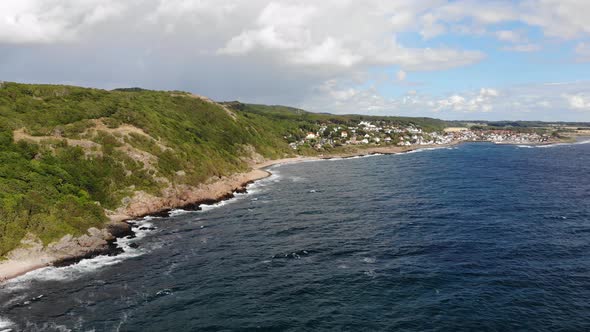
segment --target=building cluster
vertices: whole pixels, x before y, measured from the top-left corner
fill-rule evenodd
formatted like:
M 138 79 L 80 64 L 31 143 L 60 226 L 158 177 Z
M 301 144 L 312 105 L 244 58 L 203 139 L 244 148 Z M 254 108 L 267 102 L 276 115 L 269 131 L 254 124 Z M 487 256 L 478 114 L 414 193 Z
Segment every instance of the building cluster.
M 368 145 L 385 146 L 389 145 L 404 146 L 429 145 L 443 145 L 466 141 L 480 141 L 510 144 L 536 144 L 546 142 L 551 138 L 546 135 L 542 135 L 535 133 L 525 133 L 507 130 L 471 130 L 467 128 L 438 132 L 427 132 L 418 126 L 413 124 L 404 126 L 382 123 L 373 123 L 366 121 L 362 121 L 353 125 L 335 125 L 321 124 L 317 130 L 308 132 L 298 139 L 290 138 L 290 145 L 294 150 L 306 145 L 318 150 L 325 148 L 350 145 Z
M 445 133 L 451 137 L 452 141 L 478 141 L 491 142 L 501 144 L 538 144 L 550 142 L 551 136 L 544 134 L 540 134 L 532 132 L 519 132 L 508 130 L 469 130 L 464 130 Z

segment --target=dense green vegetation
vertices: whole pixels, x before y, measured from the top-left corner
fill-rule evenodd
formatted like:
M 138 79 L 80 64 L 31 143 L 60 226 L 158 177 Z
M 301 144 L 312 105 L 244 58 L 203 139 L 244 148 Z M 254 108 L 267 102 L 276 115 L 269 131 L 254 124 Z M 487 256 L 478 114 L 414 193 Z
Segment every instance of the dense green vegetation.
M 90 227 L 103 225 L 107 220 L 105 209 L 112 210 L 120 206 L 124 198 L 140 190 L 156 195 L 164 188 L 174 184 L 199 184 L 213 177 L 226 175 L 247 169 L 249 160 L 259 154 L 266 158 L 281 158 L 295 153 L 288 143 L 302 139 L 308 131 L 315 132 L 323 125 L 330 129 L 323 132 L 330 134 L 337 126 L 355 126 L 361 120 L 384 124 L 404 126 L 416 125 L 427 131 L 441 130 L 452 123 L 429 118 L 384 117 L 320 114 L 282 106 L 255 105 L 233 102 L 218 104 L 182 91 L 151 91 L 138 88 L 124 88 L 111 91 L 58 85 L 35 85 L 0 82 L 0 257 L 17 246 L 27 233 L 35 234 L 46 244 L 66 234 L 80 235 Z M 307 144 L 295 151 L 302 155 L 319 153 Z
M 278 158 L 292 151 L 276 132 L 271 121 L 265 121 L 262 117 L 237 113 L 231 114 L 217 104 L 184 94 L 133 89 L 126 91 L 107 91 L 66 86 L 34 85 L 3 83 L 0 89 L 0 194 L 0 256 L 13 249 L 27 232 L 37 234 L 46 244 L 66 234 L 80 234 L 90 227 L 103 224 L 106 220 L 103 208 L 113 209 L 120 205 L 121 199 L 139 189 L 156 194 L 170 183 L 185 183 L 198 184 L 213 176 L 220 176 L 246 169 L 247 165 L 242 158 L 248 155 L 249 146 L 267 158 Z M 149 153 L 153 158 L 148 166 L 127 152 L 130 148 Z M 146 135 L 107 130 L 118 128 L 124 124 L 140 128 Z M 14 131 L 22 129 L 26 139 L 14 140 Z M 93 130 L 99 118 L 105 130 Z M 78 141 L 87 142 L 82 147 L 70 143 Z
M 354 125 L 361 121 L 377 122 L 405 127 L 412 124 L 420 127 L 426 131 L 438 131 L 443 129 L 448 126 L 448 122 L 437 119 L 421 117 L 417 118 L 413 117 L 376 116 L 358 115 L 338 115 L 323 113 L 313 113 L 294 108 L 282 106 L 271 106 L 263 105 L 243 104 L 236 102 L 226 103 L 229 106 L 250 114 L 258 114 L 270 119 L 281 124 L 281 127 L 294 130 L 308 126 L 316 126 L 321 123 L 327 123 L 349 125 Z

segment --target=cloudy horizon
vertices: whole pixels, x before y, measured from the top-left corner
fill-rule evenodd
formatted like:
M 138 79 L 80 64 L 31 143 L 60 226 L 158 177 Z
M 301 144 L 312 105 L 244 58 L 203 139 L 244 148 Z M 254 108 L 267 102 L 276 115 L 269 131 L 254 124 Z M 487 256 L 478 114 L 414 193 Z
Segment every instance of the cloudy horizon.
M 221 101 L 238 100 L 244 102 L 287 105 L 317 112 L 436 117 L 444 119 L 578 121 L 590 121 L 590 2 L 579 0 L 524 0 L 520 1 L 432 0 L 359 1 L 341 0 L 312 1 L 165 0 L 9 0 L 0 3 L 0 80 L 35 83 L 68 84 L 109 89 L 136 86 L 151 89 L 188 91 Z

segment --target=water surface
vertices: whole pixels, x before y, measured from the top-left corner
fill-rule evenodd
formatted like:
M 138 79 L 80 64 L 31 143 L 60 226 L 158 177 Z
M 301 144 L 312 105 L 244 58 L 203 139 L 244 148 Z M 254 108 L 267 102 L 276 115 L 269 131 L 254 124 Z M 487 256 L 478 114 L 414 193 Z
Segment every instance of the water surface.
M 466 143 L 453 149 L 422 151 L 403 155 L 309 162 L 271 168 L 274 175 L 250 187 L 250 194 L 200 212 L 177 213 L 168 218 L 156 218 L 148 221 L 158 229 L 142 231 L 137 239 L 127 241 L 127 252 L 122 257 L 102 257 L 61 269 L 49 268 L 32 273 L 3 286 L 0 290 L 0 329 L 11 324 L 16 331 L 340 330 L 503 331 L 504 330 L 577 331 L 590 329 L 590 143 L 541 148 Z M 140 246 L 136 249 L 128 247 L 128 242 L 134 242 Z

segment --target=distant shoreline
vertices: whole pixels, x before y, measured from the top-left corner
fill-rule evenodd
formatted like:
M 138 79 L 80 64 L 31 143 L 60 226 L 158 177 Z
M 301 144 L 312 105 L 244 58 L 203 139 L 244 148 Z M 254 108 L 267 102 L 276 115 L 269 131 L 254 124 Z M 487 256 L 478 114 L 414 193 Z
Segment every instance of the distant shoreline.
M 178 209 L 198 210 L 203 205 L 210 205 L 233 198 L 236 193 L 246 192 L 246 186 L 273 175 L 268 169 L 271 166 L 309 161 L 316 161 L 340 158 L 344 159 L 374 155 L 395 155 L 423 149 L 446 148 L 466 143 L 475 143 L 470 141 L 455 141 L 449 144 L 431 145 L 372 147 L 359 148 L 355 151 L 334 153 L 315 156 L 299 156 L 263 161 L 252 165 L 250 171 L 234 174 L 230 176 L 220 178 L 213 182 L 189 188 L 192 192 L 188 193 L 180 191 L 171 193 L 177 197 L 151 197 L 141 196 L 128 205 L 132 207 L 126 211 L 121 210 L 110 214 L 111 223 L 129 223 L 144 217 L 168 215 L 171 210 Z M 104 254 L 112 250 L 109 246 L 118 238 L 130 235 L 127 231 L 112 235 L 111 241 L 105 242 L 105 246 L 84 251 L 53 257 L 47 254 L 39 255 L 39 250 L 31 251 L 27 259 L 10 259 L 0 263 L 0 284 L 35 270 L 65 262 L 76 263 L 82 259 Z M 552 142 L 544 145 L 558 144 L 561 142 Z M 504 145 L 519 145 L 512 143 L 504 143 Z M 75 243 L 80 238 L 72 238 Z

